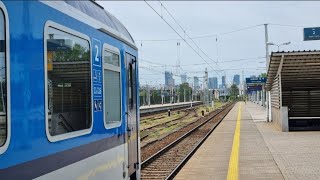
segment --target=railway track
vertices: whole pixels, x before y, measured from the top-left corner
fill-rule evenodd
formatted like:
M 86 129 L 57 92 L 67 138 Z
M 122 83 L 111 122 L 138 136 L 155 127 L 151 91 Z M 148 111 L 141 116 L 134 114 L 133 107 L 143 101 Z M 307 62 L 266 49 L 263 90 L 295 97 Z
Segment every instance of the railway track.
M 150 126 L 140 130 L 142 131 L 140 132 L 147 132 L 146 135 L 142 136 L 140 140 L 143 141 L 147 138 L 148 138 L 149 134 L 154 133 L 156 131 L 161 131 L 163 129 L 168 128 L 172 126 L 174 126 L 182 122 L 180 121 L 191 116 L 196 116 L 195 109 L 193 108 L 189 108 L 182 111 L 186 112 L 185 113 L 183 116 L 175 118 L 174 119 Z
M 186 133 L 172 142 L 168 145 L 157 152 L 142 162 L 141 168 L 141 179 L 172 179 L 181 168 L 204 141 L 228 113 L 233 107 L 234 103 L 231 103 L 216 111 L 207 117 L 207 119 L 199 124 L 195 127 L 191 129 Z
M 212 117 L 213 116 L 218 113 L 220 108 L 224 108 L 226 106 L 224 105 L 218 109 L 212 112 L 211 112 L 203 117 L 200 117 L 196 119 L 184 126 L 168 134 L 163 137 L 161 137 L 152 141 L 142 143 L 143 141 L 141 143 L 141 158 L 142 162 L 144 161 L 168 145 L 174 141 L 178 138 L 181 137 L 194 128 L 208 119 L 208 116 Z
M 167 121 L 163 123 L 156 124 L 145 128 L 143 129 L 140 130 L 143 131 L 144 131 L 152 129 L 158 127 L 162 125 L 165 125 L 171 122 L 173 122 L 181 119 L 189 115 L 190 111 L 188 110 L 186 110 L 186 112 L 183 116 L 179 117 L 176 118 L 169 121 Z

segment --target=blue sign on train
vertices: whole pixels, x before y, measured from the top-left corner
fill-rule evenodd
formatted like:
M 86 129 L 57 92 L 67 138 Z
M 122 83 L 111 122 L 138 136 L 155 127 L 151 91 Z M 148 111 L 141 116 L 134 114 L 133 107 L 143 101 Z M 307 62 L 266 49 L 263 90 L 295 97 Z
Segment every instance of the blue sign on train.
M 320 27 L 313 27 L 309 28 L 304 28 L 303 32 L 304 34 L 304 41 L 316 40 L 320 40 Z
M 93 38 L 92 41 L 92 70 L 93 90 L 93 100 L 94 100 L 93 104 L 94 108 L 94 112 L 102 111 L 102 107 L 103 103 L 102 100 L 102 93 L 103 95 L 102 88 L 102 67 L 101 48 L 101 42 L 98 40 Z
M 92 41 L 92 46 L 93 66 L 101 67 L 101 56 L 100 58 L 101 51 L 100 53 L 101 47 L 101 42 L 98 40 L 93 38 Z

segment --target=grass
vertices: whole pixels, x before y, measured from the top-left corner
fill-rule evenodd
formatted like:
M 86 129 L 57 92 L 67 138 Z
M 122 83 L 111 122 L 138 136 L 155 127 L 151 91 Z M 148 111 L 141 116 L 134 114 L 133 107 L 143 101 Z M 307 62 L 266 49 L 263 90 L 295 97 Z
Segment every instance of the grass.
M 170 126 L 166 128 L 161 127 L 157 128 L 155 132 L 149 134 L 148 138 L 149 140 L 153 140 L 170 133 L 194 121 L 197 117 L 193 116 L 192 117 L 181 119 L 182 120 L 178 123 L 174 125 Z M 170 121 L 173 119 L 183 116 L 186 112 L 179 111 L 181 112 L 178 115 L 176 110 L 174 113 L 173 111 L 171 117 L 167 116 L 163 116 L 165 117 L 159 119 L 153 120 L 149 117 L 148 120 L 144 120 L 144 122 L 140 124 L 141 129 L 159 124 Z M 213 107 L 207 107 L 203 106 L 199 107 L 196 111 L 196 112 L 199 118 L 202 114 L 201 111 L 203 110 L 205 113 L 205 115 L 214 110 L 224 105 L 226 103 L 219 102 L 215 102 Z M 145 136 L 149 132 L 145 132 L 141 131 L 141 136 Z M 206 111 L 207 108 L 209 112 Z M 170 124 L 171 123 L 167 124 L 170 125 Z
M 154 120 L 145 121 L 142 123 L 140 123 L 140 128 L 142 129 L 146 129 L 144 128 L 150 127 L 155 125 L 160 124 L 171 121 L 171 120 L 184 116 L 186 112 L 183 112 L 181 110 L 179 115 L 177 112 L 172 113 L 171 116 L 165 116 L 162 118 Z

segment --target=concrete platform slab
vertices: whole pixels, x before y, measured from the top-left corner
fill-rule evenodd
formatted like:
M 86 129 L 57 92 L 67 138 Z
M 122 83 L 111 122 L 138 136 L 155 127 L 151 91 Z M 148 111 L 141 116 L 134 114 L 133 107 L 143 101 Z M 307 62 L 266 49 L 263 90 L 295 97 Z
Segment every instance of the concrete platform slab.
M 256 125 L 264 140 L 267 146 L 285 179 L 292 180 L 316 180 L 320 179 L 320 132 L 318 131 L 285 132 L 281 132 L 273 123 L 260 122 L 255 124 Z M 246 108 L 253 119 L 258 118 L 260 113 L 266 110 L 262 107 L 252 103 L 248 103 Z

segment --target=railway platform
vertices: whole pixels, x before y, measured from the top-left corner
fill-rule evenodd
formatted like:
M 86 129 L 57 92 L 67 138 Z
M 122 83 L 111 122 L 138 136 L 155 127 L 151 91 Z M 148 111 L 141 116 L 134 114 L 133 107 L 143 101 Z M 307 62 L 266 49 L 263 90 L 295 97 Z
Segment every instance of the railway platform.
M 212 133 L 197 151 L 189 160 L 176 176 L 175 179 L 179 180 L 186 179 L 193 179 L 197 180 L 202 179 L 218 180 L 223 179 L 280 179 L 320 179 L 320 132 L 316 131 L 310 132 L 281 132 L 274 123 L 269 123 L 265 122 L 265 110 L 262 106 L 249 102 L 239 102 L 233 108 L 216 129 Z

